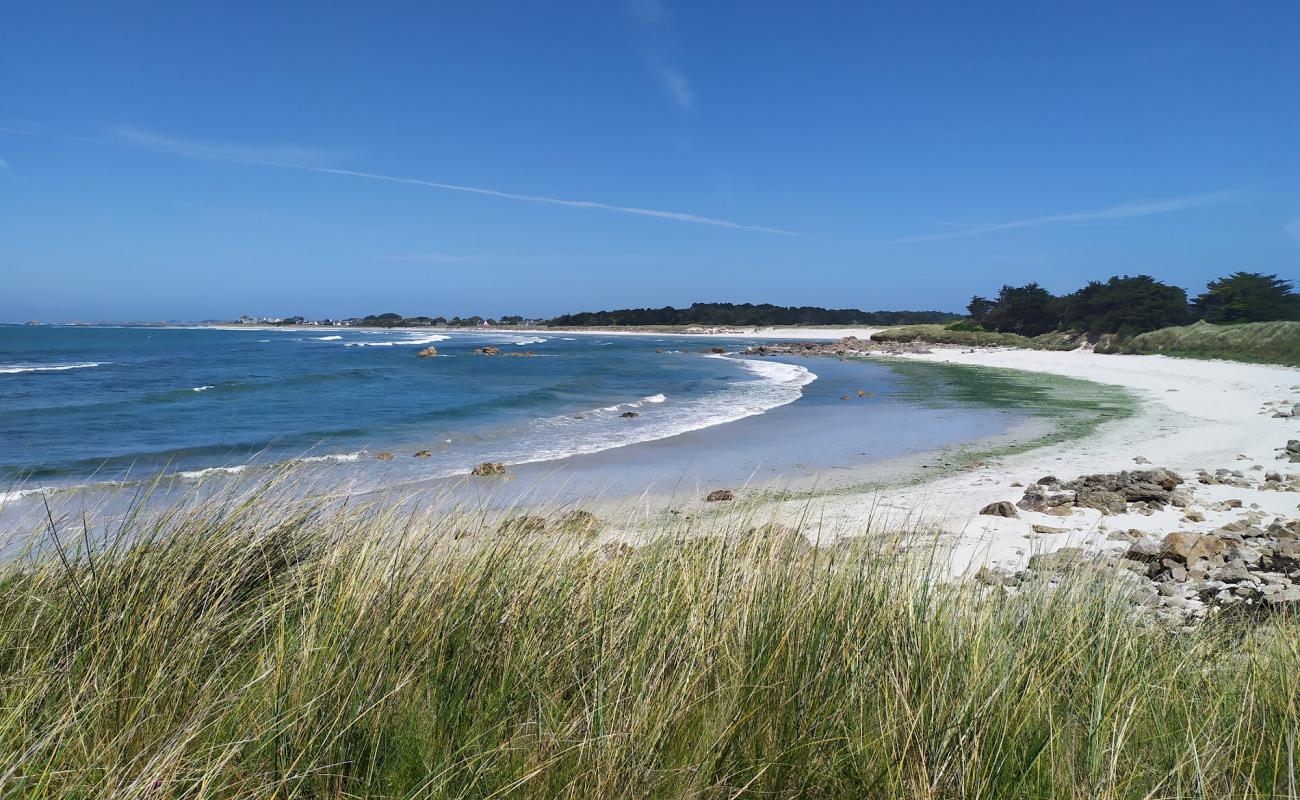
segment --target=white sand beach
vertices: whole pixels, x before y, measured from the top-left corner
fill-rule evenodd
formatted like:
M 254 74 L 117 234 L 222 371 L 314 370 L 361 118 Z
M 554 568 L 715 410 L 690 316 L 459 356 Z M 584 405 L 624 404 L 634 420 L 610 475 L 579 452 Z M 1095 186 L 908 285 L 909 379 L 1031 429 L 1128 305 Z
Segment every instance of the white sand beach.
M 1006 457 L 954 475 L 869 495 L 829 496 L 819 510 L 824 530 L 848 531 L 860 527 L 868 517 L 880 524 L 939 529 L 956 533 L 952 569 L 959 573 L 986 563 L 1014 569 L 1024 565 L 1031 554 L 1071 546 L 1120 549 L 1128 542 L 1109 538 L 1112 532 L 1134 530 L 1161 535 L 1177 530 L 1208 531 L 1251 514 L 1296 518 L 1300 493 L 1258 489 L 1267 473 L 1300 472 L 1280 455 L 1288 439 L 1300 438 L 1300 417 L 1277 418 L 1274 412 L 1300 402 L 1300 369 L 1238 363 L 1137 355 L 1099 355 L 1086 350 L 1065 352 L 935 347 L 930 354 L 911 354 L 892 357 L 1032 371 L 1120 386 L 1134 394 L 1141 405 L 1133 417 L 1105 424 L 1091 436 Z M 1196 503 L 1189 509 L 1168 508 L 1147 515 L 1135 513 L 1106 516 L 1095 510 L 1075 508 L 1066 517 L 1021 510 L 1015 519 L 981 515 L 977 512 L 990 502 L 1020 500 L 1025 486 L 1048 474 L 1067 481 L 1083 474 L 1139 469 L 1162 466 L 1181 474 Z M 1196 484 L 1197 470 L 1237 470 L 1254 488 Z M 1205 505 L 1232 499 L 1241 500 L 1242 508 L 1216 512 Z M 792 502 L 777 510 L 781 516 L 798 516 L 806 505 Z M 1037 534 L 1033 524 L 1065 529 L 1063 533 Z M 795 339 L 824 331 L 805 329 L 786 332 Z M 1200 511 L 1203 521 L 1185 518 L 1186 510 Z

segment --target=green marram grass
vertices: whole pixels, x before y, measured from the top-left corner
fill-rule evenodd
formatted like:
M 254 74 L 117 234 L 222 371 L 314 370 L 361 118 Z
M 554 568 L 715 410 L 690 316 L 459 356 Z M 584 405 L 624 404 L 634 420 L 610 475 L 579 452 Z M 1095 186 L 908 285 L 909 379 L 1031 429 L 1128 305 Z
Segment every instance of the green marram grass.
M 877 532 L 823 547 L 756 519 L 754 509 L 666 523 L 633 549 L 585 526 L 506 524 L 476 509 L 421 511 L 415 499 L 306 499 L 294 486 L 273 484 L 141 506 L 118 524 L 86 534 L 58 516 L 36 545 L 0 564 L 0 796 L 7 798 L 770 798 L 1293 798 L 1300 795 L 1300 627 L 1293 617 L 1217 621 L 1181 631 L 1136 608 L 1115 574 L 1079 569 L 1055 586 L 1029 585 L 1016 594 L 938 578 L 937 553 L 921 541 L 900 557 L 896 539 Z
M 1109 348 L 1113 352 L 1166 355 L 1183 357 L 1221 359 L 1300 366 L 1300 321 L 1280 321 L 1224 325 L 1215 325 L 1201 321 L 1189 326 L 1166 328 L 1138 335 L 1129 340 L 1116 343 Z

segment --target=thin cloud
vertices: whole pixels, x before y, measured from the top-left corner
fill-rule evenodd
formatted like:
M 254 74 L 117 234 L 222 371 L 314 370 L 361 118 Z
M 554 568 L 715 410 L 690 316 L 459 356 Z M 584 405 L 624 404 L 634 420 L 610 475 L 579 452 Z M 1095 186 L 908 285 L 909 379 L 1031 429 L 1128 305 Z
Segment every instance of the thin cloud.
M 9 170 L 9 165 L 7 161 L 0 157 L 0 170 L 5 170 L 5 171 Z
M 1300 216 L 1299 216 L 1284 227 L 1287 233 L 1298 242 L 1300 242 Z
M 519 201 L 568 207 L 612 211 L 631 215 L 673 220 L 725 228 L 791 236 L 803 236 L 798 232 L 771 227 L 745 224 L 723 219 L 676 211 L 653 209 L 506 191 L 324 166 L 271 157 L 274 153 L 321 153 L 326 152 L 297 148 L 247 148 L 191 142 L 133 131 L 119 132 L 119 138 L 129 144 L 175 155 L 318 173 L 423 187 Z
M 1226 202 L 1236 195 L 1232 192 L 1217 192 L 1192 195 L 1171 199 L 1124 204 L 1098 210 L 1066 213 L 991 224 L 973 225 L 959 230 L 887 241 L 885 244 L 908 244 L 982 235 L 1005 230 L 1069 223 L 1129 219 L 1150 216 Z M 944 223 L 949 226 L 960 223 Z
M 693 107 L 693 94 L 690 86 L 684 74 L 678 68 L 666 65 L 658 65 L 657 70 L 660 79 L 670 96 L 681 108 L 689 110 Z
M 618 264 L 651 263 L 657 260 L 650 256 L 641 255 L 617 254 L 606 256 L 588 254 L 519 256 L 485 253 L 431 253 L 429 254 L 389 255 L 372 256 L 369 261 L 404 264 L 476 264 L 510 266 L 514 265 L 585 264 Z
M 661 0 L 627 0 L 626 7 L 630 16 L 637 22 L 645 43 L 646 60 L 668 96 L 683 110 L 690 110 L 694 104 L 694 94 L 687 76 L 673 57 L 669 39 L 669 29 L 670 11 Z
M 344 154 L 316 148 L 288 146 L 268 147 L 252 147 L 185 140 L 163 137 L 131 128 L 119 128 L 112 132 L 120 139 L 130 144 L 162 152 L 166 152 L 187 157 L 239 162 L 313 164 L 339 160 Z

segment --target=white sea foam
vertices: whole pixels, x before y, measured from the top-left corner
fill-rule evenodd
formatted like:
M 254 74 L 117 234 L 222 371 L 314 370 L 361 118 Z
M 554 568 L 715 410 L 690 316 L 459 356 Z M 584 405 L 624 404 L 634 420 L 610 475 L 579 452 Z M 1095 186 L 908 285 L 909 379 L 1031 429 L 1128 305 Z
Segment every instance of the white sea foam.
M 195 480 L 201 479 L 212 475 L 223 474 L 238 474 L 247 469 L 248 465 L 237 465 L 235 466 L 215 467 L 190 471 L 184 471 L 177 473 L 178 477 Z
M 33 372 L 60 371 L 98 367 L 109 362 L 79 362 L 81 363 L 55 364 L 40 363 L 34 364 L 6 364 L 0 365 L 0 374 L 15 374 Z
M 663 439 L 761 414 L 800 399 L 803 387 L 818 377 L 803 366 L 779 362 L 729 358 L 719 354 L 707 356 L 735 362 L 754 375 L 754 380 L 740 380 L 729 383 L 723 389 L 698 398 L 671 402 L 661 393 L 638 400 L 599 408 L 579 415 L 548 418 L 535 423 L 540 431 L 545 431 L 554 446 L 544 445 L 521 458 L 511 453 L 494 453 L 490 459 L 515 464 L 538 462 L 597 452 L 649 441 Z M 654 405 L 637 420 L 625 420 L 618 418 L 622 411 Z
M 192 387 L 189 391 L 196 392 L 203 392 L 214 387 L 211 385 L 202 385 L 200 386 Z
M 364 342 L 346 342 L 344 346 L 374 347 L 425 345 L 447 340 L 450 336 L 435 334 L 428 335 L 417 335 L 411 336 L 406 339 L 399 340 Z
M 526 337 L 513 341 L 513 344 L 518 345 L 540 344 L 548 341 L 548 339 L 539 337 Z
M 324 455 L 304 457 L 296 460 L 306 463 L 341 463 L 358 461 L 362 457 L 363 453 L 359 451 L 349 453 Z
M 330 336 L 311 337 L 314 339 L 320 341 L 334 341 L 341 340 L 343 337 L 339 335 L 328 335 Z
M 5 492 L 0 492 L 0 506 L 13 501 L 20 500 L 28 496 L 44 494 L 50 492 L 55 491 L 54 487 L 36 487 L 34 488 L 22 489 Z

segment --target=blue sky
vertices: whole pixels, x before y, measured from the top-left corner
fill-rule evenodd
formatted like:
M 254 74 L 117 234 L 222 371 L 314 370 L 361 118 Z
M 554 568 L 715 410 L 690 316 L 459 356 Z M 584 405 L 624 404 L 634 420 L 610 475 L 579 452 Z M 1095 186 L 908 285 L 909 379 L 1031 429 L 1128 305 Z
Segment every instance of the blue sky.
M 1143 271 L 1198 292 L 1207 279 L 1238 269 L 1300 275 L 1300 5 L 1294 1 L 1025 3 L 944 2 L 765 4 L 640 0 L 556 3 L 78 3 L 20 0 L 7 6 L 0 41 L 0 320 L 223 318 L 250 314 L 552 314 L 570 310 L 722 300 L 861 307 L 961 309 L 971 295 L 1031 280 L 1065 292 L 1092 278 Z

